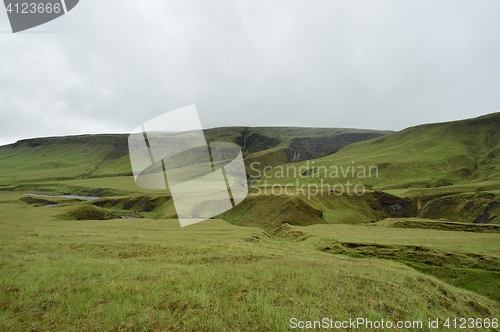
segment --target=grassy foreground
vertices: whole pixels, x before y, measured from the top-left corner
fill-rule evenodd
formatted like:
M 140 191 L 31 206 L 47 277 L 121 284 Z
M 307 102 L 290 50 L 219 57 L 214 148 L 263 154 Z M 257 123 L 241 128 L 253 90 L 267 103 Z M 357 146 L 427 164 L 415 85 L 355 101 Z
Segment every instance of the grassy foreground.
M 392 244 L 428 245 L 432 248 L 482 254 L 494 258 L 500 254 L 496 245 L 497 234 L 473 234 L 475 240 L 462 247 L 456 245 L 472 234 L 453 232 L 453 236 L 446 238 L 448 232 L 433 230 L 412 230 L 379 226 L 317 225 L 306 227 L 283 227 L 269 233 L 253 228 L 230 225 L 221 220 L 211 220 L 181 229 L 176 220 L 118 220 L 93 221 L 59 220 L 55 216 L 60 208 L 36 208 L 23 203 L 14 193 L 0 193 L 0 331 L 84 331 L 107 330 L 138 331 L 289 331 L 291 317 L 303 320 L 366 318 L 373 320 L 423 320 L 452 317 L 500 318 L 500 304 L 492 299 L 452 286 L 397 261 L 369 258 L 351 258 L 349 252 L 332 254 L 324 246 L 347 241 Z

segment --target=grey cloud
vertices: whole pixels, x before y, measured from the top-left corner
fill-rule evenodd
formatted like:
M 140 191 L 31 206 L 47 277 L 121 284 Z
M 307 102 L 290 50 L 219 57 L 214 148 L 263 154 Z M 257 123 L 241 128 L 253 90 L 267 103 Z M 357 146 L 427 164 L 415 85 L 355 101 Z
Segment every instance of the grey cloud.
M 1 114 L 0 145 L 28 137 L 103 132 L 128 132 L 141 123 L 164 112 L 196 103 L 204 127 L 236 125 L 284 125 L 330 127 L 356 127 L 397 130 L 416 124 L 458 119 L 499 111 L 498 90 L 500 86 L 500 23 L 496 18 L 500 4 L 494 1 L 422 1 L 418 2 L 394 1 L 160 1 L 101 1 L 83 0 L 69 14 L 32 30 L 57 32 L 49 34 L 0 34 L 0 110 Z M 8 24 L 0 12 L 0 30 L 8 31 Z

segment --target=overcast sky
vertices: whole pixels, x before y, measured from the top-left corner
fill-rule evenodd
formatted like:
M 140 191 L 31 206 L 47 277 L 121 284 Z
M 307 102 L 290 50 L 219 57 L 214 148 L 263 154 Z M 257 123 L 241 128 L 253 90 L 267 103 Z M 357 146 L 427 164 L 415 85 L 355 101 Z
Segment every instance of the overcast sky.
M 128 132 L 149 119 L 165 112 L 196 103 L 203 127 L 240 125 L 257 126 L 287 125 L 291 126 L 348 127 L 398 130 L 418 124 L 467 118 L 500 111 L 500 1 L 329 1 L 255 1 L 81 0 L 69 14 L 24 33 L 12 34 L 5 10 L 0 7 L 0 144 L 10 143 L 22 138 L 73 134 Z

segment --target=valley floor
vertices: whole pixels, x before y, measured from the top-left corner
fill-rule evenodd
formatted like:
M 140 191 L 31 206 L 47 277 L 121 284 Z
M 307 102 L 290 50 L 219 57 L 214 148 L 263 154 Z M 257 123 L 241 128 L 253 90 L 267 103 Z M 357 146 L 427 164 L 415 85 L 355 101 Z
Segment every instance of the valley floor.
M 0 192 L 0 331 L 93 331 L 97 330 L 148 331 L 278 331 L 294 330 L 291 321 L 338 320 L 364 318 L 374 321 L 427 321 L 438 318 L 441 324 L 448 318 L 470 318 L 489 320 L 500 317 L 500 257 L 499 234 L 394 227 L 395 220 L 365 225 L 315 225 L 302 227 L 286 225 L 266 230 L 232 225 L 222 220 L 209 220 L 181 229 L 176 219 L 64 220 L 54 217 L 67 207 L 43 208 L 31 206 L 20 200 L 24 196 L 17 192 Z M 427 329 L 416 327 L 404 330 L 422 331 Z M 71 202 L 72 206 L 87 203 Z

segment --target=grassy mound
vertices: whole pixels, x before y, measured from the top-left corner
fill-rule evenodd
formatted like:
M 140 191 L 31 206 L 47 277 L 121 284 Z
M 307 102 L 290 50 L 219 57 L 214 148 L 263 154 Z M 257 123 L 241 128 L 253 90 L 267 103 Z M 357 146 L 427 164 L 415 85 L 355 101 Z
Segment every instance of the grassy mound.
M 20 200 L 27 204 L 31 205 L 35 207 L 39 207 L 49 205 L 57 205 L 58 203 L 54 201 L 43 199 L 34 197 L 26 196 L 28 197 L 24 197 L 20 198 Z
M 86 205 L 64 214 L 58 215 L 57 218 L 64 220 L 103 220 L 118 219 L 121 217 L 118 215 L 103 209 L 98 208 L 94 206 Z
M 445 219 L 453 221 L 455 220 L 459 221 L 475 223 L 485 223 L 500 224 L 500 201 L 495 199 L 495 196 L 490 194 L 480 193 L 482 194 L 468 195 L 457 195 L 439 198 L 429 203 L 427 207 L 422 212 L 422 217 L 432 219 Z
M 0 305 L 2 309 L 0 331 L 30 330 L 45 331 L 55 330 L 74 331 L 84 330 L 127 331 L 149 330 L 154 331 L 289 331 L 291 316 L 307 321 L 325 317 L 340 320 L 363 316 L 371 320 L 422 320 L 425 325 L 428 318 L 466 317 L 485 318 L 500 317 L 500 304 L 494 300 L 450 285 L 432 276 L 423 274 L 399 262 L 374 258 L 358 259 L 323 252 L 307 246 L 311 239 L 299 242 L 281 238 L 275 239 L 265 236 L 258 242 L 246 241 L 256 229 L 232 226 L 219 220 L 212 220 L 181 229 L 176 221 L 152 220 L 114 222 L 110 221 L 92 221 L 64 223 L 45 218 L 28 218 L 1 226 L 0 277 Z M 349 226 L 371 235 L 371 230 L 379 227 Z M 425 326 L 415 327 L 408 331 L 426 331 Z M 318 225 L 313 227 L 336 227 L 336 225 Z
M 323 212 L 313 207 L 302 199 L 298 197 L 283 195 L 280 196 L 272 195 L 267 196 L 263 195 L 254 196 L 250 194 L 246 199 L 235 208 L 220 215 L 219 217 L 231 223 L 238 225 L 247 226 L 264 227 L 267 229 L 272 229 L 282 224 L 286 224 L 302 226 L 317 224 L 325 224 L 326 222 L 323 218 Z
M 173 206 L 172 196 L 167 196 L 153 197 L 141 195 L 137 196 L 118 198 L 104 198 L 95 201 L 91 204 L 97 207 L 109 209 L 117 211 L 132 212 L 140 215 L 145 214 L 152 218 L 176 218 L 175 208 Z

